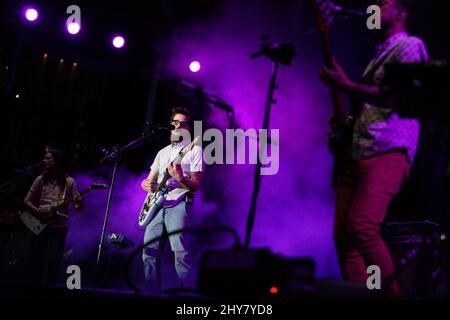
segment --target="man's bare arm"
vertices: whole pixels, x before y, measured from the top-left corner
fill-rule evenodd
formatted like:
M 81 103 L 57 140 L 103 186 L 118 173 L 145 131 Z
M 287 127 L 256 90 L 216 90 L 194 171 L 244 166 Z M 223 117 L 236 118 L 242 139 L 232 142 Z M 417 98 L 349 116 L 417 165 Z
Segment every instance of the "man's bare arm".
M 320 73 L 320 78 L 330 86 L 348 95 L 353 98 L 373 104 L 382 107 L 392 107 L 392 104 L 386 95 L 382 91 L 379 86 L 367 85 L 354 82 L 348 78 L 344 71 L 336 61 L 333 61 L 333 65 L 330 67 L 323 67 Z
M 191 172 L 191 176 L 186 178 L 183 174 L 182 170 L 181 165 L 174 165 L 172 162 L 168 167 L 168 171 L 171 176 L 186 188 L 191 191 L 193 192 L 197 191 L 200 187 L 203 175 L 201 171 L 197 172 Z
M 192 172 L 190 178 L 186 177 L 183 176 L 179 181 L 179 182 L 192 192 L 196 192 L 200 187 L 203 175 L 203 173 L 201 172 Z
M 156 190 L 157 184 L 158 173 L 159 172 L 151 170 L 147 178 L 142 181 L 141 186 L 144 191 L 149 192 L 153 192 Z

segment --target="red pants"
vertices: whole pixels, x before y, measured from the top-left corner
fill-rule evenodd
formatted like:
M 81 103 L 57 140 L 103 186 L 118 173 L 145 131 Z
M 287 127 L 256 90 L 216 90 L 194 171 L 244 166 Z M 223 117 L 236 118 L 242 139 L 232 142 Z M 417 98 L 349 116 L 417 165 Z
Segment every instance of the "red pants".
M 344 279 L 354 281 L 366 281 L 368 275 L 365 268 L 370 265 L 379 265 L 382 279 L 394 273 L 394 265 L 389 251 L 380 234 L 380 225 L 385 218 L 388 206 L 394 196 L 399 190 L 402 183 L 408 174 L 410 166 L 406 155 L 401 151 L 394 151 L 356 161 L 349 162 L 344 170 L 337 185 L 334 230 L 334 237 L 340 266 Z

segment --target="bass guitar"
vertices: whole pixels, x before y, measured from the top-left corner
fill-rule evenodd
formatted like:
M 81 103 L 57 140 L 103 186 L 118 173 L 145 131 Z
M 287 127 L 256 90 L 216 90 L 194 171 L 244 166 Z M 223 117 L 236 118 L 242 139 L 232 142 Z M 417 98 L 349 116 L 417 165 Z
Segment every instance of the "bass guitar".
M 344 106 L 342 94 L 336 88 L 330 88 L 331 92 L 333 111 L 332 117 L 330 118 L 331 130 L 329 135 L 328 146 L 334 157 L 332 180 L 332 185 L 335 190 L 338 177 L 351 150 L 353 131 L 353 125 L 352 118 L 347 112 Z M 326 67 L 333 67 L 333 56 L 329 36 L 328 26 L 331 22 L 333 17 L 332 3 L 327 0 L 312 0 L 316 14 L 317 26 L 320 36 L 320 40 Z
M 167 167 L 164 172 L 161 180 L 158 184 L 154 193 L 150 192 L 148 193 L 140 211 L 138 222 L 140 227 L 145 227 L 153 220 L 157 213 L 163 206 L 164 197 L 169 190 L 166 188 L 166 184 L 170 177 L 171 177 L 169 173 Z M 171 162 L 175 165 L 178 165 L 182 160 L 187 153 L 192 150 L 192 149 L 199 139 L 197 136 L 191 143 L 180 150 L 176 158 Z

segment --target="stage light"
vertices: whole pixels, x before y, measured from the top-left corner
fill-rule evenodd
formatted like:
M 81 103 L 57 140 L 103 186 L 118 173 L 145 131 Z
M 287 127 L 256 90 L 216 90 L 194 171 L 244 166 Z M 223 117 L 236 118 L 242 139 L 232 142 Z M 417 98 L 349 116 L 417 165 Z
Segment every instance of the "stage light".
M 17 99 L 21 98 L 20 97 L 20 94 L 16 94 L 15 97 Z
M 79 24 L 75 22 L 71 22 L 71 23 L 67 25 L 67 29 L 70 34 L 74 35 L 78 33 L 79 33 L 80 29 L 80 25 Z
M 113 39 L 112 43 L 115 48 L 121 48 L 123 47 L 125 43 L 125 39 L 121 36 L 115 36 Z
M 279 290 L 278 289 L 277 287 L 273 286 L 270 288 L 270 293 L 273 294 L 277 294 Z
M 32 22 L 36 20 L 38 20 L 37 19 L 39 15 L 37 10 L 33 8 L 27 8 L 25 12 L 25 16 L 28 21 Z
M 192 61 L 189 66 L 190 71 L 194 73 L 198 72 L 200 70 L 201 66 L 199 62 L 197 61 Z

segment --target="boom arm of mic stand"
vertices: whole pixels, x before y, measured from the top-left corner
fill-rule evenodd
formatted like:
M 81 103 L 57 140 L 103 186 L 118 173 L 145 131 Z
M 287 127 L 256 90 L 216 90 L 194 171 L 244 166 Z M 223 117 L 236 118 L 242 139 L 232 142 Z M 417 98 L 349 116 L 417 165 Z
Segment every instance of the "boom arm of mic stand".
M 115 161 L 115 159 L 125 152 L 138 146 L 147 139 L 154 133 L 153 129 L 150 133 L 145 133 L 140 137 L 130 142 L 126 145 L 123 147 L 115 146 L 111 152 L 107 152 L 105 156 L 105 157 L 100 160 L 100 163 L 102 163 L 109 160 L 111 161 Z

